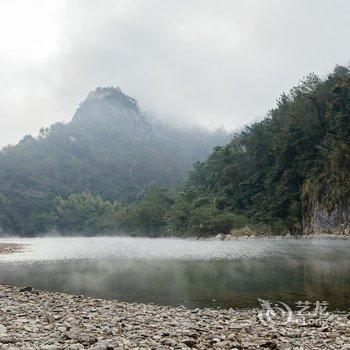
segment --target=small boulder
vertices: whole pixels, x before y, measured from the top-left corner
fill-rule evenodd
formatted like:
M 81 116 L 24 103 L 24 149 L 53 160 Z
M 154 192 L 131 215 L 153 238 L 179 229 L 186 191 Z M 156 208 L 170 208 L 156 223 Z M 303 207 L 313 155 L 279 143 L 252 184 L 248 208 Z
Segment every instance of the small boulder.
M 7 328 L 2 324 L 0 324 L 0 335 L 7 333 Z
M 191 347 L 191 348 L 195 346 L 197 342 L 195 342 L 197 341 L 191 338 L 186 338 L 188 339 L 185 339 L 181 342 L 183 343 L 189 347 Z
M 45 312 L 44 317 L 47 323 L 51 324 L 54 323 L 54 317 L 52 313 L 50 312 Z
M 88 349 L 93 350 L 113 350 L 113 347 L 108 344 L 104 342 L 101 342 L 97 343 Z
M 272 350 L 278 349 L 278 347 L 276 343 L 272 341 L 269 341 L 262 343 L 260 346 L 264 348 L 266 348 Z

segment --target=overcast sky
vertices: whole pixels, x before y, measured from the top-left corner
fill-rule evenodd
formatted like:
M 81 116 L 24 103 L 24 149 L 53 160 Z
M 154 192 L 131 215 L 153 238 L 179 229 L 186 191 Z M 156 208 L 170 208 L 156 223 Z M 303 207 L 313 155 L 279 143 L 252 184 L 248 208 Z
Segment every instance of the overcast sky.
M 16 142 L 26 134 L 37 134 L 40 127 L 49 125 L 57 121 L 68 121 L 88 92 L 99 86 L 118 86 L 126 93 L 137 99 L 142 108 L 159 116 L 185 124 L 198 123 L 210 127 L 222 126 L 233 129 L 263 117 L 281 93 L 296 84 L 309 71 L 324 76 L 337 64 L 347 65 L 350 61 L 349 39 L 350 35 L 350 1 L 344 0 L 214 0 L 149 0 L 0 0 L 0 146 Z

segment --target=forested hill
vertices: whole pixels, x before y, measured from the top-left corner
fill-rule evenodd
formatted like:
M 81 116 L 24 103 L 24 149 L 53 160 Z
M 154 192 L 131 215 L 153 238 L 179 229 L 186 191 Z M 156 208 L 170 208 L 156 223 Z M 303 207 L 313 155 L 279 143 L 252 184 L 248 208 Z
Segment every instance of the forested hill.
M 210 132 L 199 129 L 175 129 L 161 122 L 147 119 L 135 100 L 124 94 L 121 90 L 113 88 L 98 88 L 87 96 L 77 110 L 71 122 L 54 124 L 49 128 L 41 129 L 38 137 L 26 136 L 16 145 L 3 148 L 0 153 L 0 227 L 3 232 L 28 233 L 43 232 L 57 224 L 57 197 L 66 197 L 74 193 L 83 192 L 101 196 L 101 200 L 128 203 L 142 199 L 151 187 L 172 188 L 182 180 L 195 161 L 205 159 L 215 145 L 226 143 L 230 138 L 225 131 Z
M 312 73 L 287 94 L 283 94 L 277 102 L 277 107 L 271 110 L 264 120 L 245 127 L 241 132 L 236 134 L 228 145 L 216 148 L 206 161 L 197 165 L 191 174 L 185 189 L 177 194 L 166 215 L 167 226 L 170 231 L 198 235 L 212 235 L 218 233 L 250 232 L 263 233 L 349 233 L 350 222 L 350 75 L 348 68 L 339 66 L 324 81 Z
M 120 210 L 113 225 L 138 234 L 161 234 L 207 236 L 220 233 L 236 235 L 247 234 L 287 234 L 316 233 L 349 234 L 350 228 L 350 78 L 349 69 L 339 66 L 325 79 L 321 79 L 312 73 L 287 94 L 283 94 L 277 102 L 277 106 L 269 112 L 263 120 L 247 126 L 233 137 L 230 143 L 222 147 L 216 147 L 207 160 L 196 165 L 182 189 L 177 191 L 175 195 L 162 192 L 153 192 L 143 201 L 124 210 Z

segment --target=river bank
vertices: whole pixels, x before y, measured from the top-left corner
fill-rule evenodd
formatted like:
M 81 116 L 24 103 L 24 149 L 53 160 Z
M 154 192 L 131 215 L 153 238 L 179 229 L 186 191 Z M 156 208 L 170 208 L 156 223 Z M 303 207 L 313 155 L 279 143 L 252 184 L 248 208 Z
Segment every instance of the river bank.
M 296 235 L 286 234 L 282 235 L 268 234 L 270 235 L 264 234 L 260 234 L 254 233 L 248 234 L 243 233 L 239 234 L 218 234 L 209 238 L 206 238 L 206 240 L 218 240 L 223 241 L 248 240 L 252 239 L 257 240 L 266 240 L 287 239 L 310 240 L 350 240 L 350 235 L 334 234 L 314 234 Z M 192 237 L 188 239 L 193 239 Z M 196 239 L 201 239 L 200 237 Z
M 0 243 L 0 255 L 5 254 L 9 254 L 21 251 L 24 247 L 25 246 L 21 244 L 11 243 Z
M 154 349 L 228 349 L 235 350 L 278 349 L 282 350 L 303 349 L 330 349 L 343 350 L 350 349 L 350 318 L 349 314 L 327 313 L 320 323 L 314 315 L 302 325 L 294 320 L 287 321 L 287 317 L 272 317 L 272 321 L 266 325 L 258 316 L 262 311 L 257 308 L 241 309 L 217 309 L 211 308 L 193 309 L 182 307 L 159 306 L 151 304 L 121 302 L 116 300 L 99 299 L 90 297 L 36 290 L 31 288 L 20 288 L 0 283 L 0 349 L 53 350 L 65 349 L 69 350 Z M 77 255 L 78 248 L 84 246 L 84 242 L 80 240 L 67 244 L 66 240 L 55 240 L 48 245 L 44 244 L 40 249 L 33 249 L 41 258 L 40 251 L 51 251 L 55 247 L 59 253 L 71 246 L 72 254 Z M 50 274 L 61 283 L 67 280 L 67 271 L 64 277 L 50 269 Z M 74 281 L 78 280 L 82 288 L 84 277 L 78 269 L 79 274 L 74 274 Z M 32 274 L 39 271 L 27 272 L 28 281 L 22 283 L 34 283 L 35 278 Z M 1 245 L 4 252 L 15 248 L 16 243 Z M 89 252 L 97 245 L 94 240 L 86 247 Z M 94 275 L 89 277 L 88 283 L 97 283 Z M 136 246 L 142 245 L 144 250 L 146 242 L 138 242 Z M 100 280 L 98 288 L 102 288 L 105 280 Z M 107 238 L 105 245 L 111 247 L 111 241 Z M 33 254 L 24 250 L 20 255 Z M 47 282 L 49 275 L 44 275 L 39 272 Z M 258 280 L 250 274 L 249 278 L 254 281 Z M 119 247 L 123 241 L 113 244 Z M 150 255 L 151 251 L 146 250 L 146 256 Z M 24 245 L 30 245 L 29 241 L 24 241 Z M 243 250 L 247 254 L 247 246 Z M 101 257 L 98 250 L 96 256 Z M 223 249 L 220 243 L 220 252 Z M 111 299 L 117 296 L 112 294 Z M 126 246 L 120 248 L 124 251 Z
M 104 300 L 58 293 L 53 293 L 0 285 L 0 349 L 36 349 L 45 350 L 68 349 L 72 350 L 87 349 L 101 350 L 118 349 L 235 349 L 350 349 L 350 322 L 347 315 L 330 314 L 321 326 L 301 326 L 294 323 L 283 325 L 274 324 L 265 327 L 257 317 L 258 313 L 257 309 L 237 310 L 233 309 L 225 310 L 210 309 L 192 310 L 181 307 L 169 307 Z

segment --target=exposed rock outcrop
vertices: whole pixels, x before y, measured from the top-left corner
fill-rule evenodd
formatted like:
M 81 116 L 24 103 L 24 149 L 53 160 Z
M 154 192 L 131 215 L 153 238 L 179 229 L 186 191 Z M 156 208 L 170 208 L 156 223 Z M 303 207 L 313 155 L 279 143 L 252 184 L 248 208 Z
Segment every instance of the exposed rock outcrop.
M 320 235 L 324 234 L 339 235 L 350 235 L 350 201 L 342 206 L 336 206 L 333 210 L 329 211 L 320 203 L 316 202 L 314 206 L 305 213 L 303 219 L 303 226 L 305 234 L 311 234 Z

